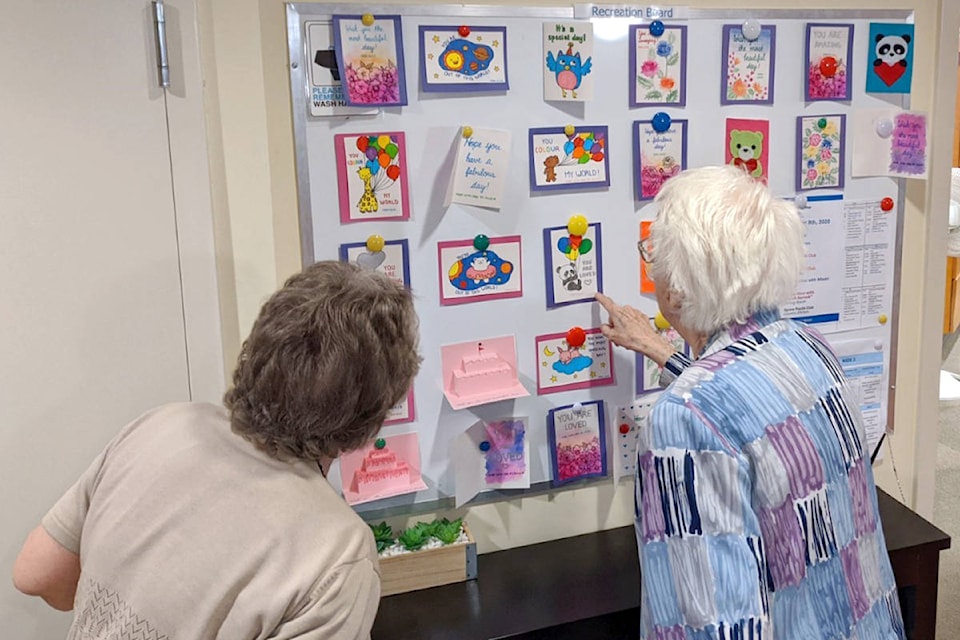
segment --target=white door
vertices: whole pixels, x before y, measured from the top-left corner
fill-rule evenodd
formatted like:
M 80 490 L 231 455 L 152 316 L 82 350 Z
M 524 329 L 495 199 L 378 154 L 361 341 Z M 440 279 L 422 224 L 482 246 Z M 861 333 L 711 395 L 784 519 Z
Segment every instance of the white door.
M 9 578 L 13 560 L 25 535 L 121 427 L 151 406 L 191 398 L 165 94 L 156 84 L 155 44 L 149 1 L 33 0 L 0 4 L 0 506 L 0 617 L 3 637 L 27 640 L 64 637 L 70 618 L 15 592 Z

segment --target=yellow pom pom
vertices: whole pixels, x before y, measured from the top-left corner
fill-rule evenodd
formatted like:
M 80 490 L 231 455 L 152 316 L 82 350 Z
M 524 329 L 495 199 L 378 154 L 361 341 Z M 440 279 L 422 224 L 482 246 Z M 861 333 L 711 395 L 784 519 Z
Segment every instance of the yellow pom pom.
M 567 227 L 568 231 L 571 235 L 582 236 L 588 231 L 588 222 L 586 217 L 581 214 L 575 214 L 569 219 Z
M 375 20 L 374 16 L 370 13 L 362 14 L 361 20 L 362 24 L 368 27 L 374 24 Z
M 385 243 L 384 239 L 381 235 L 376 234 L 369 236 L 366 242 L 366 248 L 371 253 L 379 253 L 384 249 Z
M 573 124 L 569 124 L 565 126 L 564 131 L 565 135 L 569 137 L 574 135 L 576 131 L 576 130 Z
M 464 138 L 468 138 L 472 137 L 473 133 L 473 131 L 472 127 L 468 126 L 464 126 L 462 129 L 462 134 Z
M 664 331 L 670 328 L 671 326 L 670 324 L 660 311 L 658 311 L 654 319 L 654 324 L 658 331 Z

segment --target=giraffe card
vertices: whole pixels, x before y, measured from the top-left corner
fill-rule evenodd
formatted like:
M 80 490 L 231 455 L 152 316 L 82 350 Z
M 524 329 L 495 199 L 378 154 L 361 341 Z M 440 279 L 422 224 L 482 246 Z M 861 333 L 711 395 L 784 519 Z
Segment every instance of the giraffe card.
M 438 242 L 438 255 L 440 279 L 440 304 L 446 306 L 495 299 L 521 297 L 523 292 L 521 259 L 522 251 L 520 235 L 491 238 L 479 235 L 472 240 Z
M 661 35 L 654 35 L 649 25 L 631 25 L 629 42 L 631 46 L 629 61 L 630 65 L 630 107 L 670 105 L 683 107 L 686 103 L 686 26 L 665 26 Z
M 592 56 L 594 35 L 592 22 L 543 22 L 543 95 L 545 101 L 570 101 L 583 102 L 591 100 L 593 96 Z
M 366 242 L 347 243 L 340 245 L 340 260 L 346 262 L 352 262 L 363 268 L 380 272 L 407 288 L 410 288 L 409 244 L 407 238 L 397 240 L 385 240 L 382 250 L 375 252 L 368 250 Z
M 722 39 L 723 45 L 721 85 L 721 104 L 773 104 L 774 88 L 775 51 L 776 29 L 775 25 L 761 25 L 759 37 L 750 41 L 744 36 L 741 25 L 724 25 Z
M 407 159 L 403 132 L 376 132 L 360 134 L 338 134 L 334 136 L 336 163 L 337 167 L 341 223 L 348 223 L 372 220 L 409 220 L 409 197 L 407 181 Z
M 606 476 L 608 472 L 606 450 L 606 430 L 603 401 L 598 400 L 558 407 L 549 411 L 547 419 L 547 431 L 553 475 L 553 484 L 557 485 L 588 478 Z
M 333 15 L 333 23 L 337 63 L 345 90 L 344 94 L 346 103 L 351 106 L 403 106 L 407 104 L 407 98 L 403 51 L 401 20 L 400 15 L 376 15 L 368 25 L 368 16 L 354 15 Z
M 422 92 L 506 91 L 509 87 L 507 68 L 507 30 L 505 26 L 448 26 L 420 26 L 420 82 Z
M 600 223 L 590 223 L 582 237 L 571 235 L 566 225 L 543 229 L 547 299 L 547 307 L 552 308 L 569 304 L 593 302 L 595 293 L 603 291 L 602 276 L 602 255 Z
M 583 331 L 586 339 L 576 347 L 567 343 L 569 332 L 536 336 L 537 380 L 537 391 L 539 395 L 615 384 L 612 344 L 603 336 L 599 327 Z
M 610 183 L 608 148 L 608 130 L 606 126 L 579 126 L 575 128 L 571 125 L 568 127 L 534 128 L 529 130 L 530 172 L 530 186 L 533 191 L 602 187 L 609 187 Z

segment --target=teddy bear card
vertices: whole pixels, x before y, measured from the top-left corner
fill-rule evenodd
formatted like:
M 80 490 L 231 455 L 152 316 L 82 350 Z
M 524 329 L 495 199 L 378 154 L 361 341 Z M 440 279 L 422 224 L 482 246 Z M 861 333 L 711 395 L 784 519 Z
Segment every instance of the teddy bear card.
M 749 173 L 753 177 L 766 183 L 769 173 L 768 157 L 769 137 L 769 120 L 759 120 L 728 118 L 726 122 L 726 139 L 725 163 L 740 167 Z
M 479 235 L 472 240 L 443 241 L 438 243 L 438 256 L 440 280 L 440 303 L 444 306 L 504 298 L 522 297 L 521 239 L 520 235 L 491 238 Z
M 535 128 L 529 129 L 530 188 L 535 191 L 603 187 L 610 187 L 608 135 L 607 126 L 569 125 L 565 127 Z
M 569 304 L 593 302 L 595 293 L 603 291 L 602 275 L 601 228 L 600 223 L 588 224 L 586 233 L 579 238 L 571 235 L 566 225 L 543 229 L 547 302 L 547 307 L 552 308 Z

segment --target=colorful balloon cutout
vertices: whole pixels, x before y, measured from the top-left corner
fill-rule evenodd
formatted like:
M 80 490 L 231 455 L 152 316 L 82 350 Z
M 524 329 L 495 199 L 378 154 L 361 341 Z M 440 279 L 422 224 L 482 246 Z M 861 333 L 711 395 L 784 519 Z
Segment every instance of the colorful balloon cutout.
M 578 161 L 578 164 L 584 164 L 590 161 L 591 157 L 588 153 L 583 153 L 580 157 Z
M 377 137 L 371 135 L 368 139 L 368 146 L 372 147 L 377 148 Z
M 385 151 L 391 159 L 395 158 L 397 155 L 399 150 L 397 144 L 389 143 L 385 149 Z
M 356 145 L 360 152 L 365 153 L 369 145 L 369 141 L 367 137 L 362 136 L 357 138 Z
M 583 146 L 584 141 L 582 137 L 579 136 L 575 138 L 574 143 L 575 147 L 579 148 Z
M 604 156 L 605 155 L 601 152 L 596 152 L 592 154 L 591 158 L 595 161 L 599 162 L 603 160 Z
M 380 150 L 384 150 L 391 142 L 390 136 L 385 135 L 381 135 L 377 138 L 377 142 Z
M 367 165 L 371 172 L 374 176 L 378 174 L 380 167 L 379 163 L 374 159 L 368 160 Z
M 365 152 L 366 157 L 370 160 L 374 160 L 377 158 L 378 154 L 376 149 L 372 147 L 368 147 Z
M 385 168 L 390 165 L 390 157 L 383 151 L 379 154 L 378 159 L 380 166 Z
M 572 154 L 575 159 L 579 159 L 583 157 L 585 153 L 585 152 L 582 147 L 578 147 L 574 149 L 573 154 Z M 588 159 L 589 161 L 589 156 Z
M 386 168 L 387 176 L 392 180 L 397 180 L 400 175 L 400 168 L 396 165 L 391 165 Z
M 567 141 L 564 146 L 564 150 L 567 155 L 569 155 L 574 149 L 574 143 L 571 141 Z

